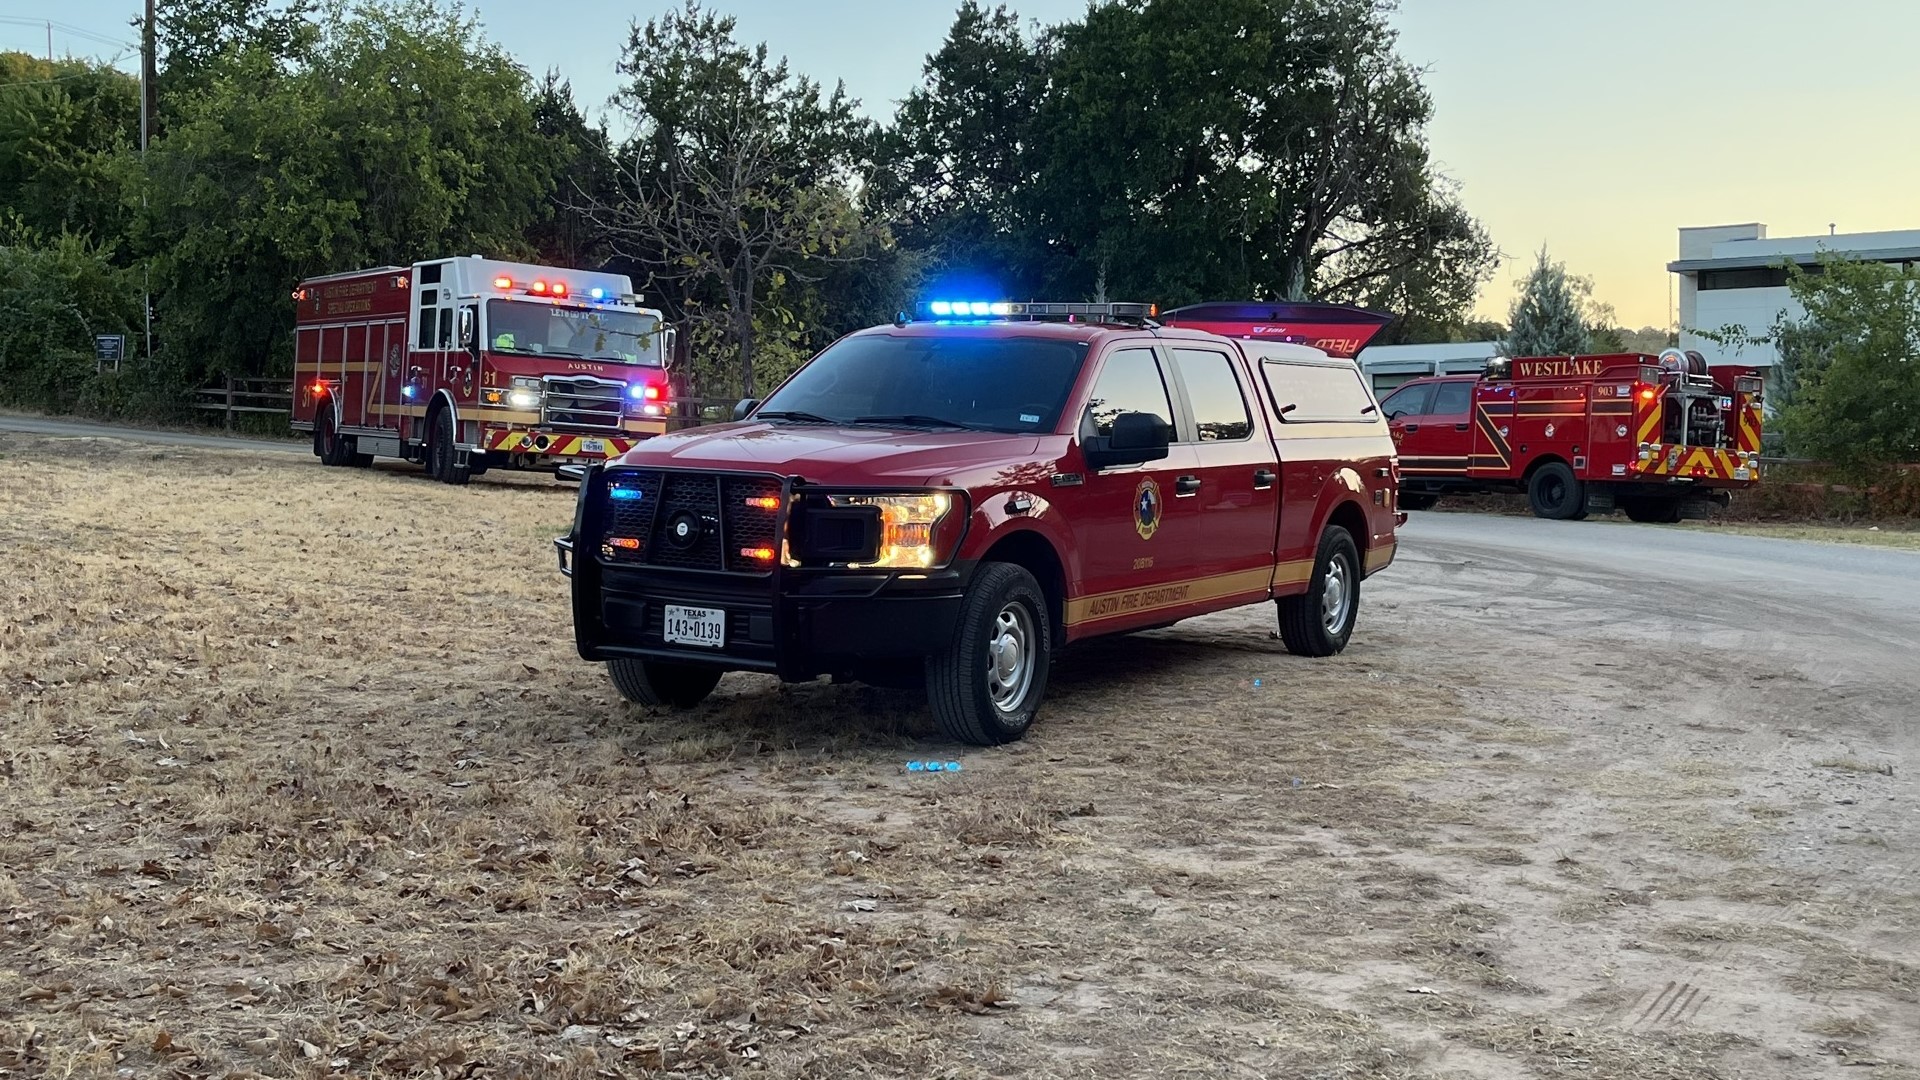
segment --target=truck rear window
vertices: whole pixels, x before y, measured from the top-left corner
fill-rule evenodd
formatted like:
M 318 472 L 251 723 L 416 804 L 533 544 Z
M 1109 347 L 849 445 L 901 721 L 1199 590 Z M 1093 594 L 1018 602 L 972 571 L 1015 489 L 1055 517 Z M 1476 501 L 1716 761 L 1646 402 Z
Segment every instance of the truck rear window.
M 1086 343 L 1035 338 L 863 334 L 843 339 L 826 349 L 766 400 L 760 412 L 809 414 L 837 423 L 881 423 L 884 416 L 946 421 L 960 427 L 1005 432 L 1053 431 L 1086 354 Z
M 1260 364 L 1276 409 L 1283 423 L 1323 422 L 1376 422 L 1379 411 L 1357 368 L 1349 364 L 1269 360 Z

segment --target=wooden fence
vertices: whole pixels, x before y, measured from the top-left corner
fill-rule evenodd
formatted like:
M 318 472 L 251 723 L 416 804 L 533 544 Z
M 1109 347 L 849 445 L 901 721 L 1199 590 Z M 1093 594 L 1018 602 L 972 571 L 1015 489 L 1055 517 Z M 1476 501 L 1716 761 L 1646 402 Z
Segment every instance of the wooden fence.
M 222 413 L 223 427 L 231 430 L 235 413 L 265 413 L 290 414 L 292 401 L 292 381 L 287 379 L 259 378 L 229 378 L 218 384 L 197 390 L 194 404 L 197 409 L 216 411 Z

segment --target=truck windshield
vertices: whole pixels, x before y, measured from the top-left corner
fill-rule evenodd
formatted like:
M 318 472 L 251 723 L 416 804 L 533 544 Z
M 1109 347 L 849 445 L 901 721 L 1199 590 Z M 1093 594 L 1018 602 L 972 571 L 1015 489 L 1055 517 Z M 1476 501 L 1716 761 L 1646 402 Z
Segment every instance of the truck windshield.
M 487 302 L 487 346 L 491 351 L 527 355 L 557 356 L 659 366 L 663 363 L 658 317 L 598 307 L 573 307 L 497 299 Z
M 809 422 L 906 426 L 945 426 L 1002 432 L 1039 432 L 1053 430 L 1088 349 L 1084 342 L 1015 337 L 932 337 L 917 335 L 868 334 L 843 339 L 825 350 L 766 400 L 759 412 Z

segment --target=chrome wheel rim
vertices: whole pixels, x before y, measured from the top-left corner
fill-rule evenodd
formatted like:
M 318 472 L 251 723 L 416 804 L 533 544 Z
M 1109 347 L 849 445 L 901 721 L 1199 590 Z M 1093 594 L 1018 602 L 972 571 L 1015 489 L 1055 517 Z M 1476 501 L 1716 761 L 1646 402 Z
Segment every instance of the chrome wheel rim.
M 1324 575 L 1321 601 L 1323 626 L 1329 634 L 1337 635 L 1343 630 L 1349 617 L 1352 605 L 1352 576 L 1345 555 L 1335 555 L 1330 559 Z
M 1034 676 L 1036 636 L 1033 619 L 1025 606 L 1017 602 L 1008 602 L 995 617 L 987 641 L 987 685 L 990 697 L 996 708 L 1003 712 L 1016 712 L 1030 691 Z

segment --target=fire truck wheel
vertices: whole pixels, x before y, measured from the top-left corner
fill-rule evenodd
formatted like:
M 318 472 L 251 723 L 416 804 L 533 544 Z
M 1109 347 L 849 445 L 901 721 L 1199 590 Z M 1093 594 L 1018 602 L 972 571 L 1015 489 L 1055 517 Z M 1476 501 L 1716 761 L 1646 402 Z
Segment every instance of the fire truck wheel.
M 330 407 L 324 403 L 316 416 L 314 433 L 315 453 L 323 465 L 333 467 L 344 466 L 351 462 L 352 452 L 346 439 L 337 433 Z
M 719 669 L 627 658 L 616 658 L 607 662 L 609 675 L 616 688 L 627 701 L 649 707 L 690 708 L 700 703 L 714 690 L 722 674 Z
M 982 746 L 1004 744 L 1018 739 L 1030 728 L 1045 693 L 1050 671 L 1051 630 L 1047 597 L 1028 570 L 1010 563 L 988 562 L 978 568 L 964 598 L 951 646 L 926 660 L 926 682 L 931 712 L 942 733 L 957 741 Z
M 1681 508 L 1678 500 L 1657 498 L 1634 498 L 1620 501 L 1620 507 L 1631 521 L 1643 523 L 1677 524 L 1681 519 Z
M 1278 600 L 1280 636 L 1289 652 L 1299 656 L 1326 657 L 1342 652 L 1352 633 L 1360 601 L 1360 562 L 1355 542 L 1345 529 L 1329 526 L 1322 535 L 1307 592 Z
M 1569 466 L 1559 461 L 1550 461 L 1538 467 L 1528 482 L 1528 497 L 1531 510 L 1538 518 L 1560 520 L 1576 519 L 1585 513 L 1585 483 L 1577 479 Z
M 1400 509 L 1411 511 L 1422 511 L 1430 509 L 1438 502 L 1440 496 L 1426 493 L 1404 493 L 1398 496 L 1398 505 Z
M 455 464 L 456 457 L 454 425 L 452 413 L 443 407 L 434 414 L 427 454 L 429 474 L 447 484 L 464 485 L 470 480 L 470 469 Z

